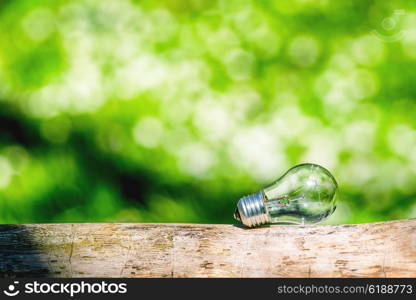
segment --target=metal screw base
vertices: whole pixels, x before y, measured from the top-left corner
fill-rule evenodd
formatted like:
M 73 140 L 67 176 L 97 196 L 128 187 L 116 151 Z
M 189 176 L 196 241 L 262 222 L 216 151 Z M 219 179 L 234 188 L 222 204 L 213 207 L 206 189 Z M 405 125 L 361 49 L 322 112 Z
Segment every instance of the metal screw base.
M 262 191 L 254 194 L 249 195 L 242 198 L 238 201 L 237 207 L 234 213 L 234 219 L 241 221 L 245 225 L 249 227 L 254 227 L 271 222 L 268 215 L 264 204 Z

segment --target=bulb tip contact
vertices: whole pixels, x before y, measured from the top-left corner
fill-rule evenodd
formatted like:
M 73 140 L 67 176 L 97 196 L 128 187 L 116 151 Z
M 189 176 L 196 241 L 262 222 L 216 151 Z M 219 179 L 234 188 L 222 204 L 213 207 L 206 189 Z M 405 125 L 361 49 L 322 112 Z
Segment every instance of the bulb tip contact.
M 235 210 L 233 215 L 235 220 L 240 221 L 241 221 L 241 217 L 238 209 L 238 206 Z

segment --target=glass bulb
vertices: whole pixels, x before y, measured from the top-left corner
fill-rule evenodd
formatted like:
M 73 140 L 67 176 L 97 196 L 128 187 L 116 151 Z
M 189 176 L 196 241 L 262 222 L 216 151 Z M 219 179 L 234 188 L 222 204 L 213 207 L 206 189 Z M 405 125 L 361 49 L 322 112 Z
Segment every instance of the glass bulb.
M 238 203 L 234 214 L 234 218 L 240 221 L 245 225 L 249 227 L 254 227 L 262 224 L 271 223 L 291 223 L 295 224 L 316 223 L 324 219 L 333 213 L 336 207 L 335 194 L 338 186 L 336 181 L 330 172 L 321 166 L 307 163 L 298 165 L 289 170 L 273 184 L 257 193 L 241 198 Z

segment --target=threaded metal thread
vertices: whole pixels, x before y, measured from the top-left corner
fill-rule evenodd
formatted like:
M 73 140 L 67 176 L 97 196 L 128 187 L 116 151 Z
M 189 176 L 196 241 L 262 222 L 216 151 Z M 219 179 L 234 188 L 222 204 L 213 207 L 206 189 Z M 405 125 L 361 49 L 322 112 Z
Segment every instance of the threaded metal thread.
M 249 227 L 255 227 L 270 222 L 270 219 L 268 215 L 264 204 L 262 191 L 254 194 L 249 195 L 242 198 L 238 201 L 236 212 L 234 213 L 234 217 L 245 225 Z

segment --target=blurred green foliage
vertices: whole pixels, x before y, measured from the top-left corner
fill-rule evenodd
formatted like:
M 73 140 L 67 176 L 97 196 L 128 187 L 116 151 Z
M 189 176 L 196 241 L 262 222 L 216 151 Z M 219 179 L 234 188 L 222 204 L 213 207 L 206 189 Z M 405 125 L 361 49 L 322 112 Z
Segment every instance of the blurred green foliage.
M 276 179 L 291 166 L 303 162 L 318 163 L 331 170 L 340 185 L 338 210 L 327 223 L 350 223 L 378 221 L 416 216 L 416 2 L 411 0 L 385 1 L 331 1 L 327 0 L 237 1 L 170 0 L 166 1 L 110 1 L 2 0 L 0 8 L 0 223 L 129 221 L 138 222 L 188 222 L 233 223 L 232 214 L 238 197 L 254 192 Z

